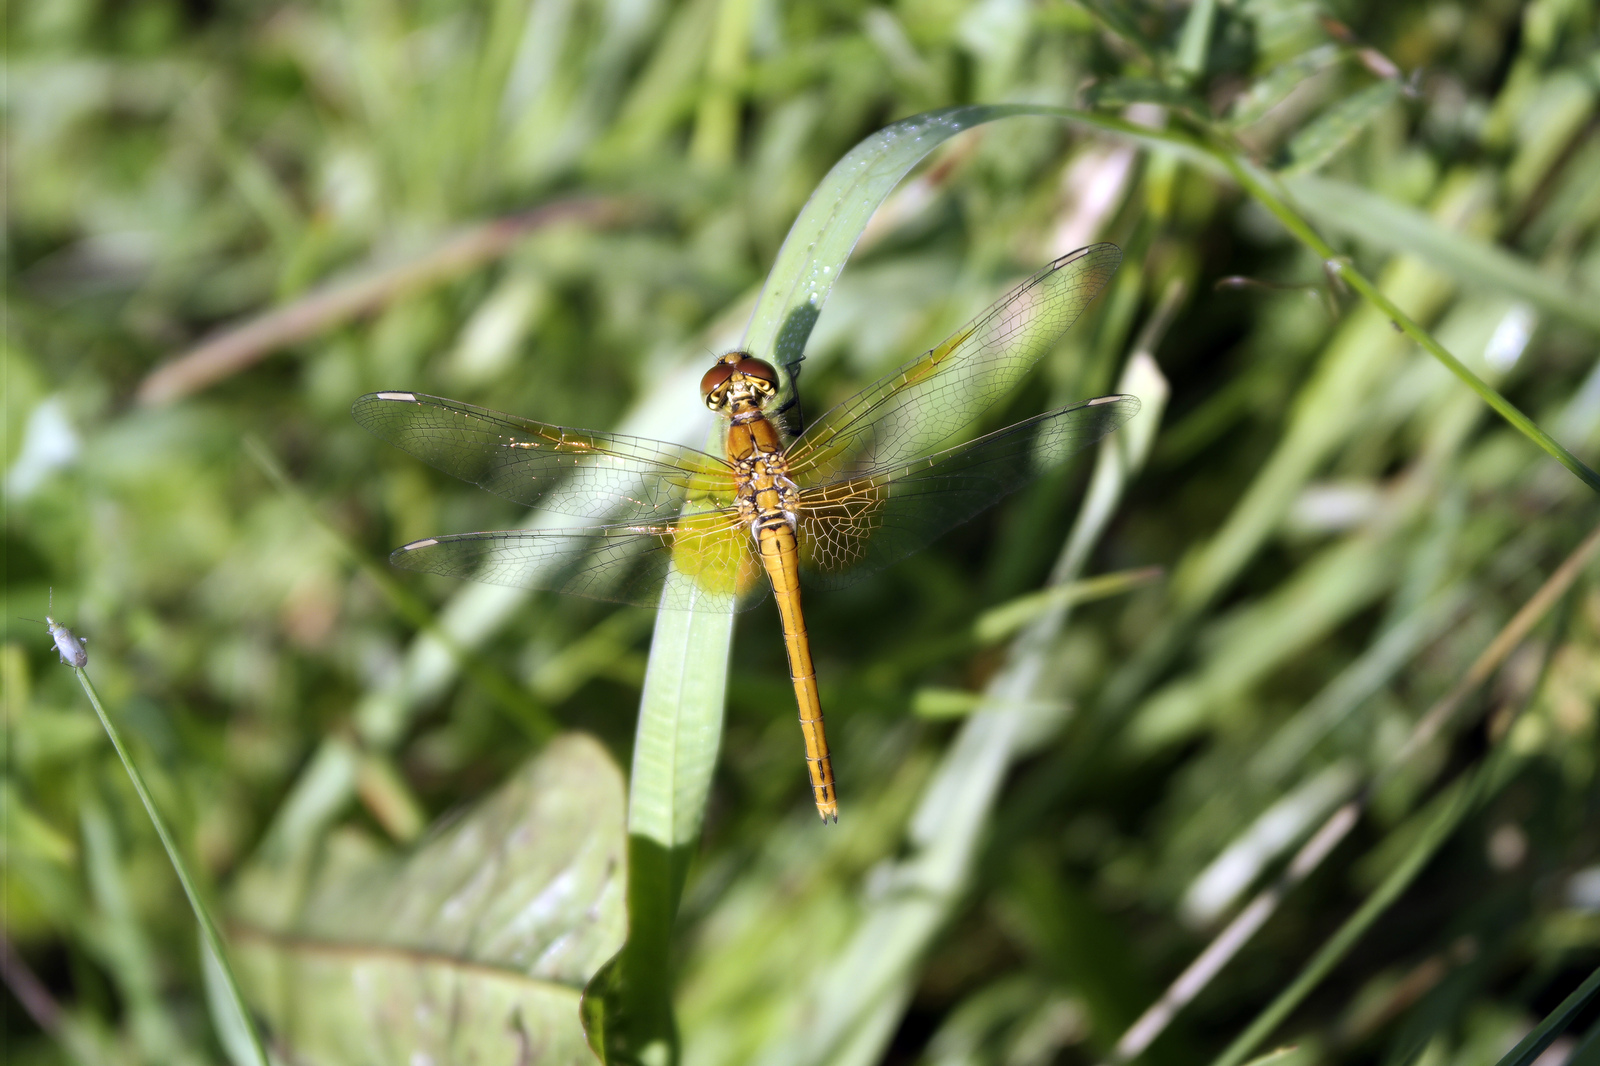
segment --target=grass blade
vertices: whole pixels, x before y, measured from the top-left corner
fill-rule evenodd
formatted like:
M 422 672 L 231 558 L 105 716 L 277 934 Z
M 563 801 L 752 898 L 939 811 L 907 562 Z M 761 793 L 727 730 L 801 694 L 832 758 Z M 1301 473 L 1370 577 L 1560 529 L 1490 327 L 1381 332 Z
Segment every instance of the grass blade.
M 1600 476 L 1537 425 L 1470 369 L 1351 264 L 1339 258 L 1332 247 L 1269 188 L 1267 180 L 1253 168 L 1226 149 L 1218 148 L 1217 156 L 1244 187 L 1270 211 L 1299 239 L 1314 251 L 1353 289 L 1384 314 L 1403 332 L 1431 354 L 1515 428 L 1593 489 L 1600 492 Z
M 1293 196 L 1296 206 L 1327 231 L 1338 233 L 1387 252 L 1414 254 L 1465 285 L 1514 295 L 1543 310 L 1595 332 L 1600 332 L 1600 302 L 1557 276 L 1546 274 L 1524 259 L 1500 247 L 1438 224 L 1425 213 L 1344 181 L 1319 175 L 1299 174 L 1284 179 L 1285 188 Z
M 269 1060 L 242 996 L 220 935 L 167 825 L 157 808 L 142 775 L 105 709 L 95 687 L 83 668 L 74 668 L 77 677 L 118 755 L 155 829 L 198 923 L 208 963 L 214 963 L 216 976 L 225 994 L 225 1003 L 236 1017 L 218 1020 L 220 1036 L 231 1053 L 248 1052 L 248 1057 L 238 1061 L 268 1066 Z
M 697 840 L 719 745 L 733 627 L 733 601 L 707 595 L 702 609 L 658 613 L 641 702 L 630 788 L 629 940 L 620 955 L 590 984 L 584 1005 L 592 1044 L 610 1061 L 626 1058 L 675 1061 L 678 1040 L 671 1012 L 670 947 L 672 926 L 692 851 Z M 933 112 L 896 123 L 866 138 L 832 168 L 796 219 L 758 298 L 741 347 L 781 365 L 797 364 L 821 308 L 874 211 L 911 167 L 949 137 L 982 122 L 1027 111 L 1019 107 L 966 107 Z M 674 573 L 670 581 L 688 580 Z
M 1456 794 L 1429 825 L 1404 858 L 1352 916 L 1328 940 L 1288 987 L 1213 1061 L 1212 1066 L 1238 1066 L 1327 975 L 1407 887 L 1475 805 L 1493 779 L 1498 776 L 1502 759 L 1493 759 L 1476 770 L 1454 790 Z
M 1600 549 L 1600 529 L 1594 530 L 1564 560 L 1474 660 L 1463 676 L 1418 719 L 1407 739 L 1356 798 L 1338 808 L 1298 851 L 1281 876 L 1252 899 L 1120 1038 L 1109 1061 L 1125 1062 L 1142 1053 L 1270 918 L 1289 891 L 1302 882 L 1353 829 L 1375 790 L 1401 769 L 1451 721 L 1466 699 L 1494 674 L 1580 576 Z M 1236 1064 L 1270 1031 L 1271 1025 L 1242 1034 L 1224 1055 L 1237 1054 Z M 1283 1005 L 1279 1018 L 1294 1006 L 1288 999 L 1291 990 L 1302 999 L 1321 977 L 1290 986 L 1257 1022 Z M 1360 935 L 1355 916 L 1336 935 L 1336 939 L 1352 929 L 1349 941 L 1340 941 L 1339 955 Z M 1386 881 L 1379 891 L 1401 892 L 1405 885 Z M 1305 978 L 1324 956 L 1320 955 L 1301 975 Z M 1442 821 L 1427 831 L 1448 833 Z M 1335 944 L 1330 940 L 1324 951 L 1329 952 Z M 1330 954 L 1328 966 L 1338 961 Z
M 1380 116 L 1399 96 L 1400 86 L 1396 80 L 1384 79 L 1337 103 L 1296 134 L 1288 146 L 1289 162 L 1284 172 L 1301 174 L 1318 169 L 1330 160 Z
M 894 123 L 866 138 L 836 163 L 813 193 L 785 239 L 762 290 L 741 346 L 776 365 L 789 366 L 801 360 L 805 343 L 842 268 L 874 212 L 902 177 L 934 148 L 961 131 L 1002 117 L 1055 112 L 1021 105 L 958 107 L 929 112 Z
M 1563 1033 L 1579 1013 L 1600 995 L 1600 968 L 1598 968 L 1532 1031 L 1498 1062 L 1496 1066 L 1531 1066 L 1559 1035 Z M 1577 1050 L 1567 1061 L 1575 1064 L 1584 1061 Z

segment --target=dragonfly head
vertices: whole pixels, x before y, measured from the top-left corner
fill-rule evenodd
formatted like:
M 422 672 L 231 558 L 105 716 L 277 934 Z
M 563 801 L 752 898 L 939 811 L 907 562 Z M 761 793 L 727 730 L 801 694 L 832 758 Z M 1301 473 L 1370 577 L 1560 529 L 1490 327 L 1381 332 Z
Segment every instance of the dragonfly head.
M 734 413 L 751 409 L 759 410 L 777 393 L 779 380 L 777 371 L 772 365 L 745 352 L 735 351 L 722 355 L 703 377 L 700 385 L 703 398 L 708 408 L 719 413 L 730 410 Z

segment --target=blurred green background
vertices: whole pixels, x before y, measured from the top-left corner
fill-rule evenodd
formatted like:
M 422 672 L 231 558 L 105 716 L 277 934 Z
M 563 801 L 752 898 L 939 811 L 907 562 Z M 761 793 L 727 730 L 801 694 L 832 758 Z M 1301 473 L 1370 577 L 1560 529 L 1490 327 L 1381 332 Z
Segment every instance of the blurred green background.
M 1290 202 L 1398 304 L 1586 463 L 1600 460 L 1600 17 L 1585 0 L 1240 0 L 1218 4 L 797 0 L 563 0 L 254 2 L 44 0 L 7 6 L 3 887 L 8 985 L 38 978 L 32 1014 L 9 1000 L 1 1040 L 15 1063 L 73 1061 L 39 1026 L 79 1033 L 78 1056 L 114 1063 L 217 1063 L 189 910 L 93 714 L 36 623 L 47 611 L 89 637 L 90 667 L 201 875 L 225 895 L 249 864 L 297 853 L 329 832 L 391 850 L 502 782 L 558 730 L 590 731 L 627 767 L 652 618 L 648 612 L 385 572 L 390 548 L 428 534 L 516 526 L 525 514 L 373 440 L 349 420 L 350 401 L 371 389 L 418 389 L 548 421 L 696 439 L 698 369 L 738 339 L 761 281 L 808 192 L 851 145 L 892 120 L 950 103 L 1015 102 L 1092 107 L 1146 125 L 1204 129 L 1282 178 Z M 1416 847 L 1429 820 L 1470 782 L 1478 797 L 1419 875 L 1273 1034 L 1307 1062 L 1492 1063 L 1600 963 L 1599 588 L 1586 569 L 1439 734 L 1393 765 L 1411 730 L 1600 518 L 1591 494 L 1330 274 L 1238 185 L 1185 155 L 1046 119 L 991 123 L 943 145 L 879 211 L 811 337 L 803 388 L 813 411 L 923 349 L 1047 259 L 1104 238 L 1127 255 L 1114 284 L 994 424 L 1109 390 L 1164 299 L 1174 312 L 1149 345 L 1172 390 L 1152 448 L 1085 572 L 1164 567 L 1157 583 L 1077 608 L 1046 654 L 1048 702 L 1014 757 L 974 853 L 889 962 L 893 992 L 867 1023 L 848 1017 L 850 967 L 918 844 L 907 823 L 1004 650 L 972 628 L 982 612 L 1041 586 L 1074 518 L 1089 462 L 1026 491 L 894 569 L 806 602 L 844 806 L 840 825 L 823 831 L 809 802 L 777 620 L 770 604 L 740 618 L 722 754 L 679 922 L 675 1000 L 686 1062 L 1076 1063 L 1096 1060 L 1347 795 L 1376 780 L 1361 822 L 1150 1050 L 1150 1062 L 1202 1062 L 1225 1047 Z M 353 792 L 318 792 L 319 771 L 347 765 Z M 805 1040 L 833 1025 L 850 1039 L 817 1053 Z

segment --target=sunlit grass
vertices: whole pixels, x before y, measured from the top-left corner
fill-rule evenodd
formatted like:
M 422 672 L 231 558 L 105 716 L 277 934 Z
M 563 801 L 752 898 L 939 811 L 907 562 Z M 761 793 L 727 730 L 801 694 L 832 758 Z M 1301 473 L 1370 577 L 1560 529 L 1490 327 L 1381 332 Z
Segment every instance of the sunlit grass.
M 634 776 L 637 832 L 672 860 L 633 886 L 651 914 L 651 1025 L 691 1063 L 1100 1062 L 1154 1003 L 1172 1006 L 1145 1061 L 1239 1060 L 1293 1042 L 1306 1062 L 1497 1061 L 1600 964 L 1594 823 L 1600 602 L 1591 565 L 1561 572 L 1599 516 L 1587 472 L 1600 454 L 1600 150 L 1595 113 L 1596 16 L 1583 5 L 1200 3 L 1185 6 L 515 2 L 394 6 L 329 2 L 269 6 L 26 4 L 11 14 L 7 111 L 5 822 L 6 978 L 30 1012 L 4 1021 L 18 1062 L 209 1063 L 229 1054 L 209 1017 L 194 918 L 166 858 L 179 853 L 255 927 L 292 941 L 343 864 L 371 871 L 516 775 L 556 732 L 586 729 Z M 423 535 L 572 520 L 522 512 L 376 444 L 347 417 L 361 392 L 413 387 L 541 419 L 704 445 L 712 425 L 693 389 L 711 352 L 809 337 L 802 390 L 814 412 L 931 344 L 1046 260 L 1099 239 L 1124 249 L 1116 283 L 991 425 L 1109 391 L 1137 364 L 1167 395 L 1138 418 L 1139 454 L 1046 480 L 892 570 L 806 601 L 846 813 L 825 832 L 810 807 L 775 616 L 764 608 L 675 647 L 637 610 L 373 570 L 394 546 Z M 899 185 L 883 174 L 850 226 L 819 224 L 779 256 L 785 234 L 832 165 L 878 128 L 929 109 L 975 104 L 1072 109 L 1089 121 L 1007 117 L 945 141 Z M 37 626 L 51 584 L 60 614 L 91 638 L 96 682 L 169 830 L 164 842 Z M 1272 907 L 1225 958 L 1207 949 L 1268 896 Z M 1171 982 L 1207 958 L 1219 963 L 1181 997 Z M 355 1015 L 331 1022 L 337 1037 L 383 1029 Z

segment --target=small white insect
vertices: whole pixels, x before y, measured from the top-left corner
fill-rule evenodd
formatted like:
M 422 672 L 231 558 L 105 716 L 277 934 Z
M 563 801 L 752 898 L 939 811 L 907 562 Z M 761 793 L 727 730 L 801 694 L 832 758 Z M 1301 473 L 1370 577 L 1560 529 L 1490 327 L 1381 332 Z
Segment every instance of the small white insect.
M 76 637 L 66 625 L 56 623 L 49 613 L 46 613 L 45 623 L 63 663 L 78 669 L 84 668 L 88 660 L 88 654 L 83 639 Z M 53 610 L 53 586 L 50 590 L 49 606 L 46 610 Z

